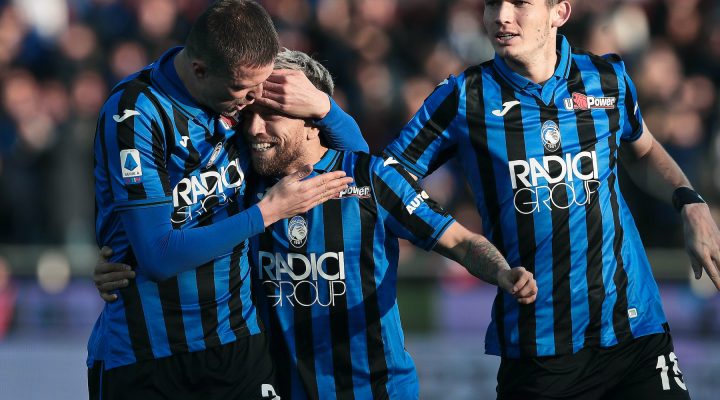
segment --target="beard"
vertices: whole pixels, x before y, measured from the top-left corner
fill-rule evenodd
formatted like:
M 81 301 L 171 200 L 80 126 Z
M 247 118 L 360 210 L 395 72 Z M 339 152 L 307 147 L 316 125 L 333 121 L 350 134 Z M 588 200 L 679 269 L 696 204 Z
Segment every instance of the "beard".
M 281 147 L 278 143 L 272 148 L 265 152 L 252 152 L 252 166 L 259 175 L 267 177 L 279 177 L 284 176 L 293 171 L 293 168 L 298 161 L 302 159 L 302 147 L 298 141 Z

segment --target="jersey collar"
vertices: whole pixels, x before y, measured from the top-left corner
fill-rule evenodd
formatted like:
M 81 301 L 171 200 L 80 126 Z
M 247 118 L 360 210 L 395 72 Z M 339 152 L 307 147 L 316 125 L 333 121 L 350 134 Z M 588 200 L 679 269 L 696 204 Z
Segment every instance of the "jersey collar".
M 549 104 L 552 100 L 555 89 L 559 82 L 568 78 L 570 67 L 571 51 L 569 43 L 563 35 L 557 35 L 557 48 L 559 53 L 559 57 L 557 65 L 552 77 L 542 85 L 533 82 L 512 70 L 500 56 L 496 54 L 493 63 L 495 71 L 517 91 L 524 91 L 543 100 L 544 104 Z
M 321 173 L 327 172 L 331 170 L 335 164 L 337 159 L 340 155 L 340 152 L 336 150 L 328 148 L 324 155 L 321 158 L 313 167 L 314 171 Z

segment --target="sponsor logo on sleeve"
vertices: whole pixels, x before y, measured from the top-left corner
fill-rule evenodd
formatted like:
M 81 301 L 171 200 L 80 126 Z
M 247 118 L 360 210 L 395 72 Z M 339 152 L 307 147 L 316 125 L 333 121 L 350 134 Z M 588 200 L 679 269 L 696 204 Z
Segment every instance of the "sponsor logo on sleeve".
M 261 387 L 261 395 L 264 400 L 281 400 L 281 397 L 276 394 L 274 387 L 270 384 L 262 384 Z
M 139 151 L 136 149 L 126 149 L 120 151 L 120 161 L 122 176 L 125 184 L 137 184 L 142 182 L 142 170 Z
M 410 202 L 410 203 L 405 205 L 406 210 L 411 216 L 425 201 L 425 200 L 429 199 L 429 196 L 424 190 L 420 192 L 422 193 L 417 194 Z

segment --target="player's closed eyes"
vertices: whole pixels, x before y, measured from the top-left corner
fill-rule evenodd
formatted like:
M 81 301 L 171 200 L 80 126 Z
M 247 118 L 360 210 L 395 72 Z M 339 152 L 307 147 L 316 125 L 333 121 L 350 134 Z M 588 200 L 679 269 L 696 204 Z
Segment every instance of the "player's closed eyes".
M 527 1 L 519 0 L 513 1 L 514 6 L 519 8 L 528 5 L 532 4 L 531 2 Z M 486 2 L 486 6 L 493 7 L 499 6 L 502 1 L 503 0 L 489 0 L 487 1 Z

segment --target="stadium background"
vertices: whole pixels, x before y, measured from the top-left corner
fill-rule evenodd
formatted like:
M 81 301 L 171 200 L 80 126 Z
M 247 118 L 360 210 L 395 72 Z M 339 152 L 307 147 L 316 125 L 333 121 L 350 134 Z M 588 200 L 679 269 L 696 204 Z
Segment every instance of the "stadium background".
M 208 1 L 174 0 L 0 0 L 0 399 L 86 399 L 84 359 L 86 339 L 102 305 L 89 278 L 96 256 L 91 146 L 97 113 L 112 84 L 156 58 L 164 49 L 182 42 L 192 21 L 204 8 Z M 390 141 L 439 81 L 493 55 L 482 28 L 483 0 L 262 0 L 275 20 L 283 46 L 308 52 L 327 65 L 337 81 L 337 100 L 355 117 L 373 151 L 379 151 Z M 668 0 L 602 1 L 575 0 L 571 21 L 561 31 L 576 45 L 599 54 L 614 52 L 622 54 L 638 87 L 642 109 L 648 125 L 707 199 L 720 206 L 720 3 L 716 0 Z M 409 350 L 418 365 L 423 399 L 466 399 L 493 398 L 497 358 L 483 355 L 483 340 L 494 289 L 471 278 L 456 265 L 404 245 L 399 298 Z M 622 179 L 661 287 L 664 305 L 676 339 L 676 351 L 694 399 L 716 399 L 717 378 L 720 374 L 720 299 L 707 280 L 691 282 L 687 259 L 682 250 L 681 226 L 673 209 L 643 196 Z M 483 228 L 455 166 L 451 165 L 424 181 L 428 192 L 475 231 Z

